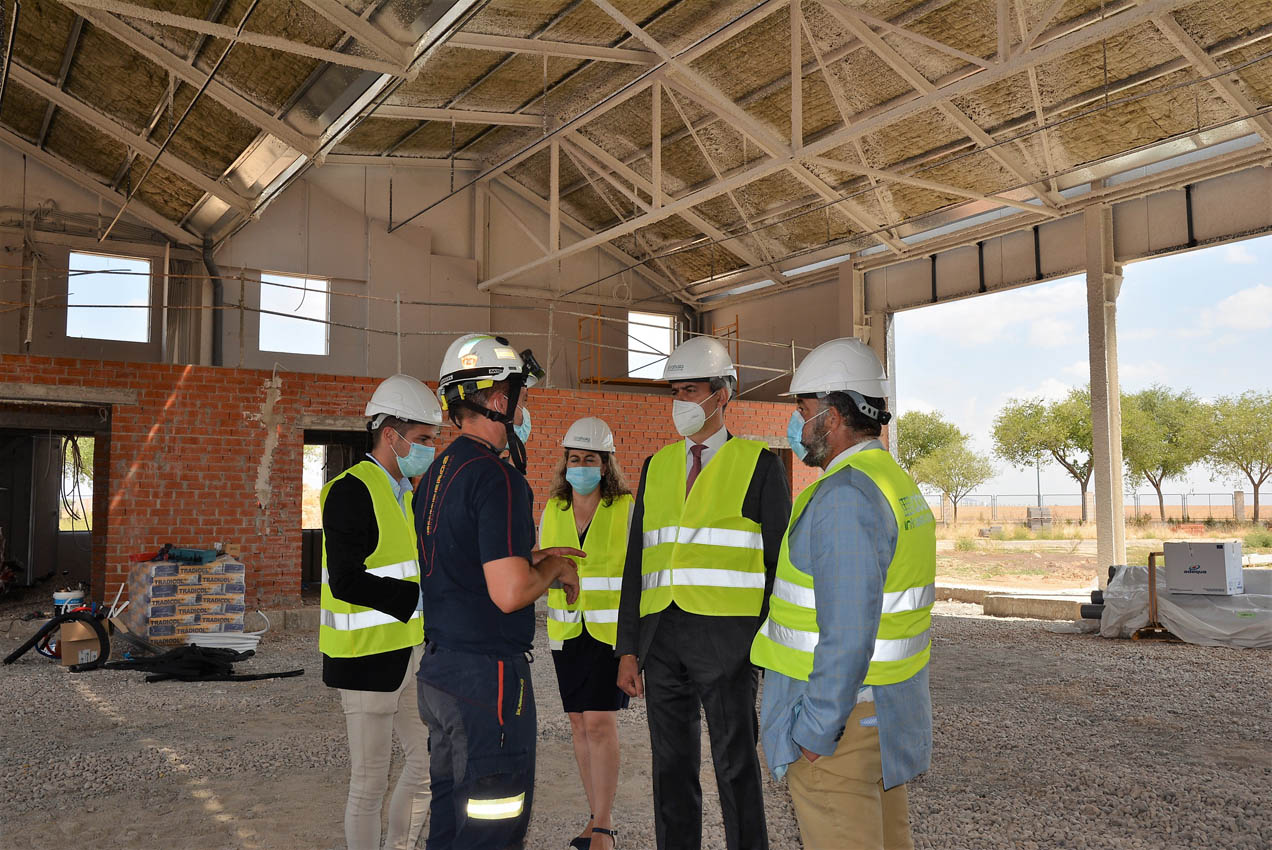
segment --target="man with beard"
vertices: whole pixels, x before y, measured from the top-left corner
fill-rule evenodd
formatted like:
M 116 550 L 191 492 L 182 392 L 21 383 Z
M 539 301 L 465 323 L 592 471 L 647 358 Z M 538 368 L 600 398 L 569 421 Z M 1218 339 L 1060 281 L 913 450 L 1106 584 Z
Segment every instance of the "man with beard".
M 762 706 L 762 740 L 769 766 L 778 778 L 786 776 L 806 849 L 912 848 L 905 783 L 928 769 L 931 751 L 931 711 L 927 670 L 935 574 L 934 518 L 922 494 L 878 439 L 892 415 L 886 411 L 887 380 L 879 360 L 863 342 L 849 338 L 824 343 L 809 354 L 795 372 L 788 394 L 798 398 L 788 435 L 793 452 L 825 473 L 797 497 L 781 548 L 769 614 L 752 646 L 751 661 L 767 669 Z

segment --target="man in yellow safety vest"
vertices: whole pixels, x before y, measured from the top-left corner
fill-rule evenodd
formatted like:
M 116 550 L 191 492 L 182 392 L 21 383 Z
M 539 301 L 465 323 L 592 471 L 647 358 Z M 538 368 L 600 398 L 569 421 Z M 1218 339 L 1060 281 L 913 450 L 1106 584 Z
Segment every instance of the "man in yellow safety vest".
M 389 806 L 387 848 L 414 848 L 428 815 L 430 798 L 427 731 L 418 714 L 415 675 L 420 662 L 423 638 L 411 479 L 423 474 L 431 462 L 442 419 L 440 404 L 425 384 L 408 375 L 394 375 L 379 384 L 365 410 L 373 446 L 367 457 L 328 483 L 322 490 L 323 560 L 319 638 L 325 685 L 339 689 L 348 732 L 351 774 L 345 817 L 346 840 L 350 850 L 381 850 L 381 809 L 388 782 L 394 732 L 407 756 Z
M 659 850 L 697 850 L 701 847 L 700 708 L 706 716 L 728 850 L 765 850 L 768 846 L 757 745 L 758 729 L 755 706 L 758 677 L 748 658 L 748 648 L 764 615 L 791 504 L 783 464 L 762 442 L 730 436 L 725 427 L 725 412 L 736 388 L 736 370 L 722 343 L 709 337 L 695 337 L 678 346 L 668 359 L 663 377 L 672 387 L 674 425 L 685 439 L 665 447 L 645 461 L 632 520 L 620 599 L 616 654 L 620 657 L 618 685 L 631 696 L 645 696 L 651 739 L 656 838 Z
M 762 710 L 762 739 L 769 766 L 776 776 L 787 778 L 804 845 L 809 850 L 871 850 L 912 848 L 905 783 L 929 768 L 932 740 L 928 669 L 935 574 L 934 518 L 923 495 L 878 439 L 889 420 L 886 376 L 877 356 L 861 341 L 848 338 L 829 341 L 812 351 L 795 371 L 788 394 L 798 399 L 787 434 L 793 451 L 824 474 L 798 496 L 782 546 L 768 617 L 752 645 L 751 661 L 767 669 Z

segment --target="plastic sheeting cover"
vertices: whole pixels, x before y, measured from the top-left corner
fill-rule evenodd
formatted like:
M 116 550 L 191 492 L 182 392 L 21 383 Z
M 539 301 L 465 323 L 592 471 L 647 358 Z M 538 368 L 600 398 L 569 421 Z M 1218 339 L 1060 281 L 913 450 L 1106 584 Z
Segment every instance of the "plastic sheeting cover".
M 1182 640 L 1199 645 L 1253 648 L 1272 648 L 1272 570 L 1246 568 L 1243 575 L 1246 592 L 1235 597 L 1166 593 L 1164 569 L 1157 567 L 1158 615 L 1162 625 Z M 1148 622 L 1148 568 L 1144 566 L 1121 567 L 1104 592 L 1104 608 L 1099 632 L 1105 637 L 1128 637 Z

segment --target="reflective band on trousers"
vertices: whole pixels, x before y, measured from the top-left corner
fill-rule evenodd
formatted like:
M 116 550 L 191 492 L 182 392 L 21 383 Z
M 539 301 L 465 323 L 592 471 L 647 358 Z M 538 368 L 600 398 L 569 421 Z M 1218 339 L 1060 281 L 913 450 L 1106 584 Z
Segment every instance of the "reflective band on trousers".
M 517 817 L 523 812 L 525 796 L 524 792 L 512 797 L 489 799 L 482 799 L 470 798 L 467 803 L 467 813 L 470 818 L 488 820 L 508 819 Z
M 763 539 L 761 533 L 733 529 L 711 528 L 694 528 L 679 526 L 669 526 L 643 532 L 643 548 L 648 549 L 659 545 L 671 543 L 720 546 L 733 548 L 763 550 Z
M 924 586 L 893 592 L 884 592 L 882 602 L 882 614 L 894 614 L 917 610 L 928 607 L 934 603 L 935 593 L 935 584 L 929 584 Z M 799 585 L 778 577 L 774 582 L 773 596 L 803 608 L 816 609 L 815 589 Z
M 419 568 L 417 560 L 410 560 L 373 568 L 368 568 L 364 571 L 369 575 L 406 580 L 411 579 L 419 575 Z M 324 567 L 321 576 L 323 584 L 329 584 L 328 570 Z
M 323 608 L 320 613 L 321 617 L 321 625 L 340 631 L 351 631 L 403 622 L 391 615 L 377 610 L 370 610 L 352 613 L 337 613 Z M 418 620 L 421 616 L 419 610 L 412 614 L 410 621 Z
M 568 610 L 549 607 L 548 614 L 550 618 L 559 622 L 570 624 L 577 623 L 584 619 L 597 623 L 616 623 L 618 619 L 618 609 L 599 609 L 582 611 L 576 610 Z
M 642 591 L 675 584 L 682 586 L 742 588 L 763 590 L 766 578 L 764 573 L 722 569 L 702 568 L 678 568 L 661 570 L 642 575 Z
M 901 661 L 909 658 L 924 650 L 930 642 L 930 629 L 909 638 L 888 640 L 876 638 L 871 663 Z M 810 653 L 814 652 L 819 639 L 819 633 L 794 629 L 775 623 L 771 618 L 766 620 L 760 629 L 760 633 L 777 643 L 792 649 Z

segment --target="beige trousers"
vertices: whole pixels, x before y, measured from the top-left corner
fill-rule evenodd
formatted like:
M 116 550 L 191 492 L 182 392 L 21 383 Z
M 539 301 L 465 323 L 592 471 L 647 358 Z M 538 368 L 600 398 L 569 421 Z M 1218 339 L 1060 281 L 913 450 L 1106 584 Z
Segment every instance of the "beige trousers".
M 875 703 L 864 702 L 858 704 L 849 716 L 844 733 L 834 753 L 811 762 L 802 757 L 788 768 L 787 778 L 805 850 L 913 850 L 909 821 L 907 792 L 904 784 L 884 791 L 877 725 L 861 726 L 861 720 L 875 716 Z
M 345 817 L 345 833 L 349 850 L 381 850 L 381 822 L 383 801 L 388 785 L 394 732 L 405 752 L 405 763 L 390 801 L 385 846 L 388 850 L 413 850 L 426 823 L 431 799 L 427 729 L 420 717 L 417 701 L 416 675 L 423 650 L 422 646 L 414 648 L 404 679 L 393 693 L 339 689 L 349 740 L 351 773 Z

